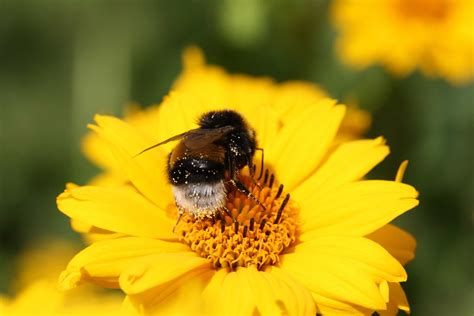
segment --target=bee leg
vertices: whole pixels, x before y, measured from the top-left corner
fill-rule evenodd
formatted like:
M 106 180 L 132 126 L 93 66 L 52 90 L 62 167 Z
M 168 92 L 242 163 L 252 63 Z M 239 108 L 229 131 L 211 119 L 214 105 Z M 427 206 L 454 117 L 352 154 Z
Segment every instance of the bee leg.
M 250 177 L 251 181 L 254 185 L 260 189 L 262 189 L 262 185 L 261 187 L 260 183 L 258 183 L 252 175 Z
M 180 211 L 176 222 L 173 228 L 172 232 L 174 233 L 177 226 L 181 219 L 184 212 Z
M 248 198 L 253 200 L 266 211 L 266 207 L 259 201 L 257 197 L 255 197 L 243 183 L 238 180 L 234 179 L 231 179 L 230 182 L 233 186 L 237 188 L 240 192 L 245 193 Z
M 250 177 L 250 179 L 254 185 L 258 187 L 260 189 L 262 189 L 261 185 L 255 180 L 255 165 L 252 164 L 252 161 L 250 155 L 247 160 L 247 165 L 249 169 Z
M 232 219 L 235 224 L 237 221 L 233 216 L 230 210 L 225 206 L 222 207 L 222 208 L 225 213 Z M 224 219 L 223 217 L 222 219 Z

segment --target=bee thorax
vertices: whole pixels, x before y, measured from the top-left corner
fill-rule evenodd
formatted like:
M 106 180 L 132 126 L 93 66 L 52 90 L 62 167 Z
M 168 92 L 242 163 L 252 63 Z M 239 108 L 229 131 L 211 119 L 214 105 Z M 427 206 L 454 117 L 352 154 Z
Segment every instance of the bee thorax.
M 190 213 L 198 218 L 206 218 L 204 217 L 212 218 L 225 206 L 226 194 L 225 186 L 223 181 L 219 181 L 212 183 L 192 183 L 181 185 L 173 185 L 172 187 L 174 196 L 177 206 L 181 211 Z

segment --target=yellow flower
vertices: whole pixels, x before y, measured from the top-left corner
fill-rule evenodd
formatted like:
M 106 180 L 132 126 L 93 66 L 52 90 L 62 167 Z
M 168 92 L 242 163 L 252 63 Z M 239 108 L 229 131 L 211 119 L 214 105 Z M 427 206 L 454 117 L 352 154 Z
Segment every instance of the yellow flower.
M 393 72 L 400 75 L 406 75 L 418 68 L 428 76 L 437 77 L 443 77 L 454 83 L 463 83 L 472 79 L 474 75 L 474 34 L 472 22 L 474 18 L 474 2 L 470 0 L 334 0 L 332 14 L 333 22 L 340 32 L 340 36 L 337 43 L 337 51 L 345 62 L 355 67 L 364 68 L 377 63 L 383 65 Z
M 402 264 L 413 257 L 414 242 L 410 235 L 387 223 L 418 204 L 416 190 L 411 186 L 394 181 L 363 180 L 364 176 L 389 153 L 383 139 L 348 141 L 335 146 L 335 139 L 346 109 L 329 99 L 321 99 L 294 112 L 275 102 L 211 103 L 196 97 L 197 93 L 177 89 L 168 96 L 156 111 L 149 129 L 108 116 L 96 116 L 96 125 L 89 125 L 103 143 L 98 152 L 108 151 L 101 162 L 122 175 L 124 181 L 106 185 L 70 186 L 57 199 L 59 209 L 76 222 L 80 231 L 93 232 L 107 238 L 93 243 L 75 256 L 60 277 L 60 286 L 66 290 L 86 281 L 105 287 L 120 287 L 127 295 L 126 303 L 143 312 L 187 312 L 252 314 L 256 311 L 270 315 L 283 312 L 293 315 L 336 314 L 357 314 L 389 309 L 392 315 L 398 308 L 408 310 L 408 304 L 399 283 L 406 280 L 407 276 Z M 168 152 L 174 147 L 171 143 L 134 158 L 138 152 L 161 140 L 196 127 L 196 118 L 205 112 L 224 108 L 234 109 L 243 115 L 256 130 L 258 144 L 265 149 L 265 165 L 272 172 L 260 178 L 261 189 L 253 184 L 247 171 L 243 170 L 241 178 L 267 207 L 265 212 L 239 192 L 228 192 L 227 204 L 239 224 L 234 224 L 228 216 L 223 220 L 197 220 L 185 214 L 173 234 L 177 213 L 165 172 Z M 223 92 L 216 87 L 215 94 Z

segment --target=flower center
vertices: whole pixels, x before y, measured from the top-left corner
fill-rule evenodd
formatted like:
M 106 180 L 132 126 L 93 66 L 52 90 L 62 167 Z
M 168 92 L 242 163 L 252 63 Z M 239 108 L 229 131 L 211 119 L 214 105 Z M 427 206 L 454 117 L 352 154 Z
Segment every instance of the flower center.
M 427 23 L 437 21 L 444 20 L 449 13 L 451 6 L 451 0 L 396 0 L 397 11 L 405 18 L 416 20 L 421 20 L 427 22 Z
M 256 185 L 249 175 L 241 175 L 240 179 L 265 208 L 265 210 L 255 201 L 236 189 L 232 189 L 227 195 L 226 205 L 232 216 L 225 213 L 215 219 L 197 219 L 192 215 L 186 212 L 182 217 L 175 230 L 182 241 L 189 245 L 191 249 L 201 256 L 209 259 L 216 268 L 222 267 L 234 270 L 238 267 L 255 266 L 260 269 L 267 265 L 273 265 L 279 263 L 279 254 L 291 245 L 296 239 L 298 207 L 290 199 L 290 195 L 283 192 L 283 185 L 275 185 L 273 175 L 269 176 L 268 169 L 258 182 L 260 187 Z

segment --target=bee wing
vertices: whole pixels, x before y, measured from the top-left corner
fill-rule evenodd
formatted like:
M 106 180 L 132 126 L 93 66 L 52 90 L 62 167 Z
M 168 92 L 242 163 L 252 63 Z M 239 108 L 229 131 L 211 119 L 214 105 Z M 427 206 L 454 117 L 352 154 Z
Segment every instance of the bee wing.
M 206 129 L 202 129 L 202 128 L 189 131 L 185 133 L 183 141 L 184 145 L 188 148 L 194 150 L 199 149 L 205 147 L 222 138 L 235 128 L 232 126 L 224 126 L 219 128 Z
M 180 134 L 176 135 L 165 140 L 161 142 L 151 146 L 143 150 L 137 154 L 136 153 L 135 157 L 140 155 L 145 152 L 162 145 L 173 141 L 177 141 L 182 139 L 189 133 L 195 131 L 195 130 L 190 130 L 190 131 Z M 197 130 L 199 129 L 195 129 Z
M 231 126 L 224 126 L 224 127 L 209 129 L 205 129 L 199 128 L 190 130 L 184 133 L 176 135 L 165 140 L 161 142 L 151 146 L 143 150 L 134 157 L 138 156 L 147 151 L 167 143 L 174 141 L 183 140 L 184 145 L 188 148 L 193 150 L 201 148 L 206 146 L 223 137 L 235 128 Z

